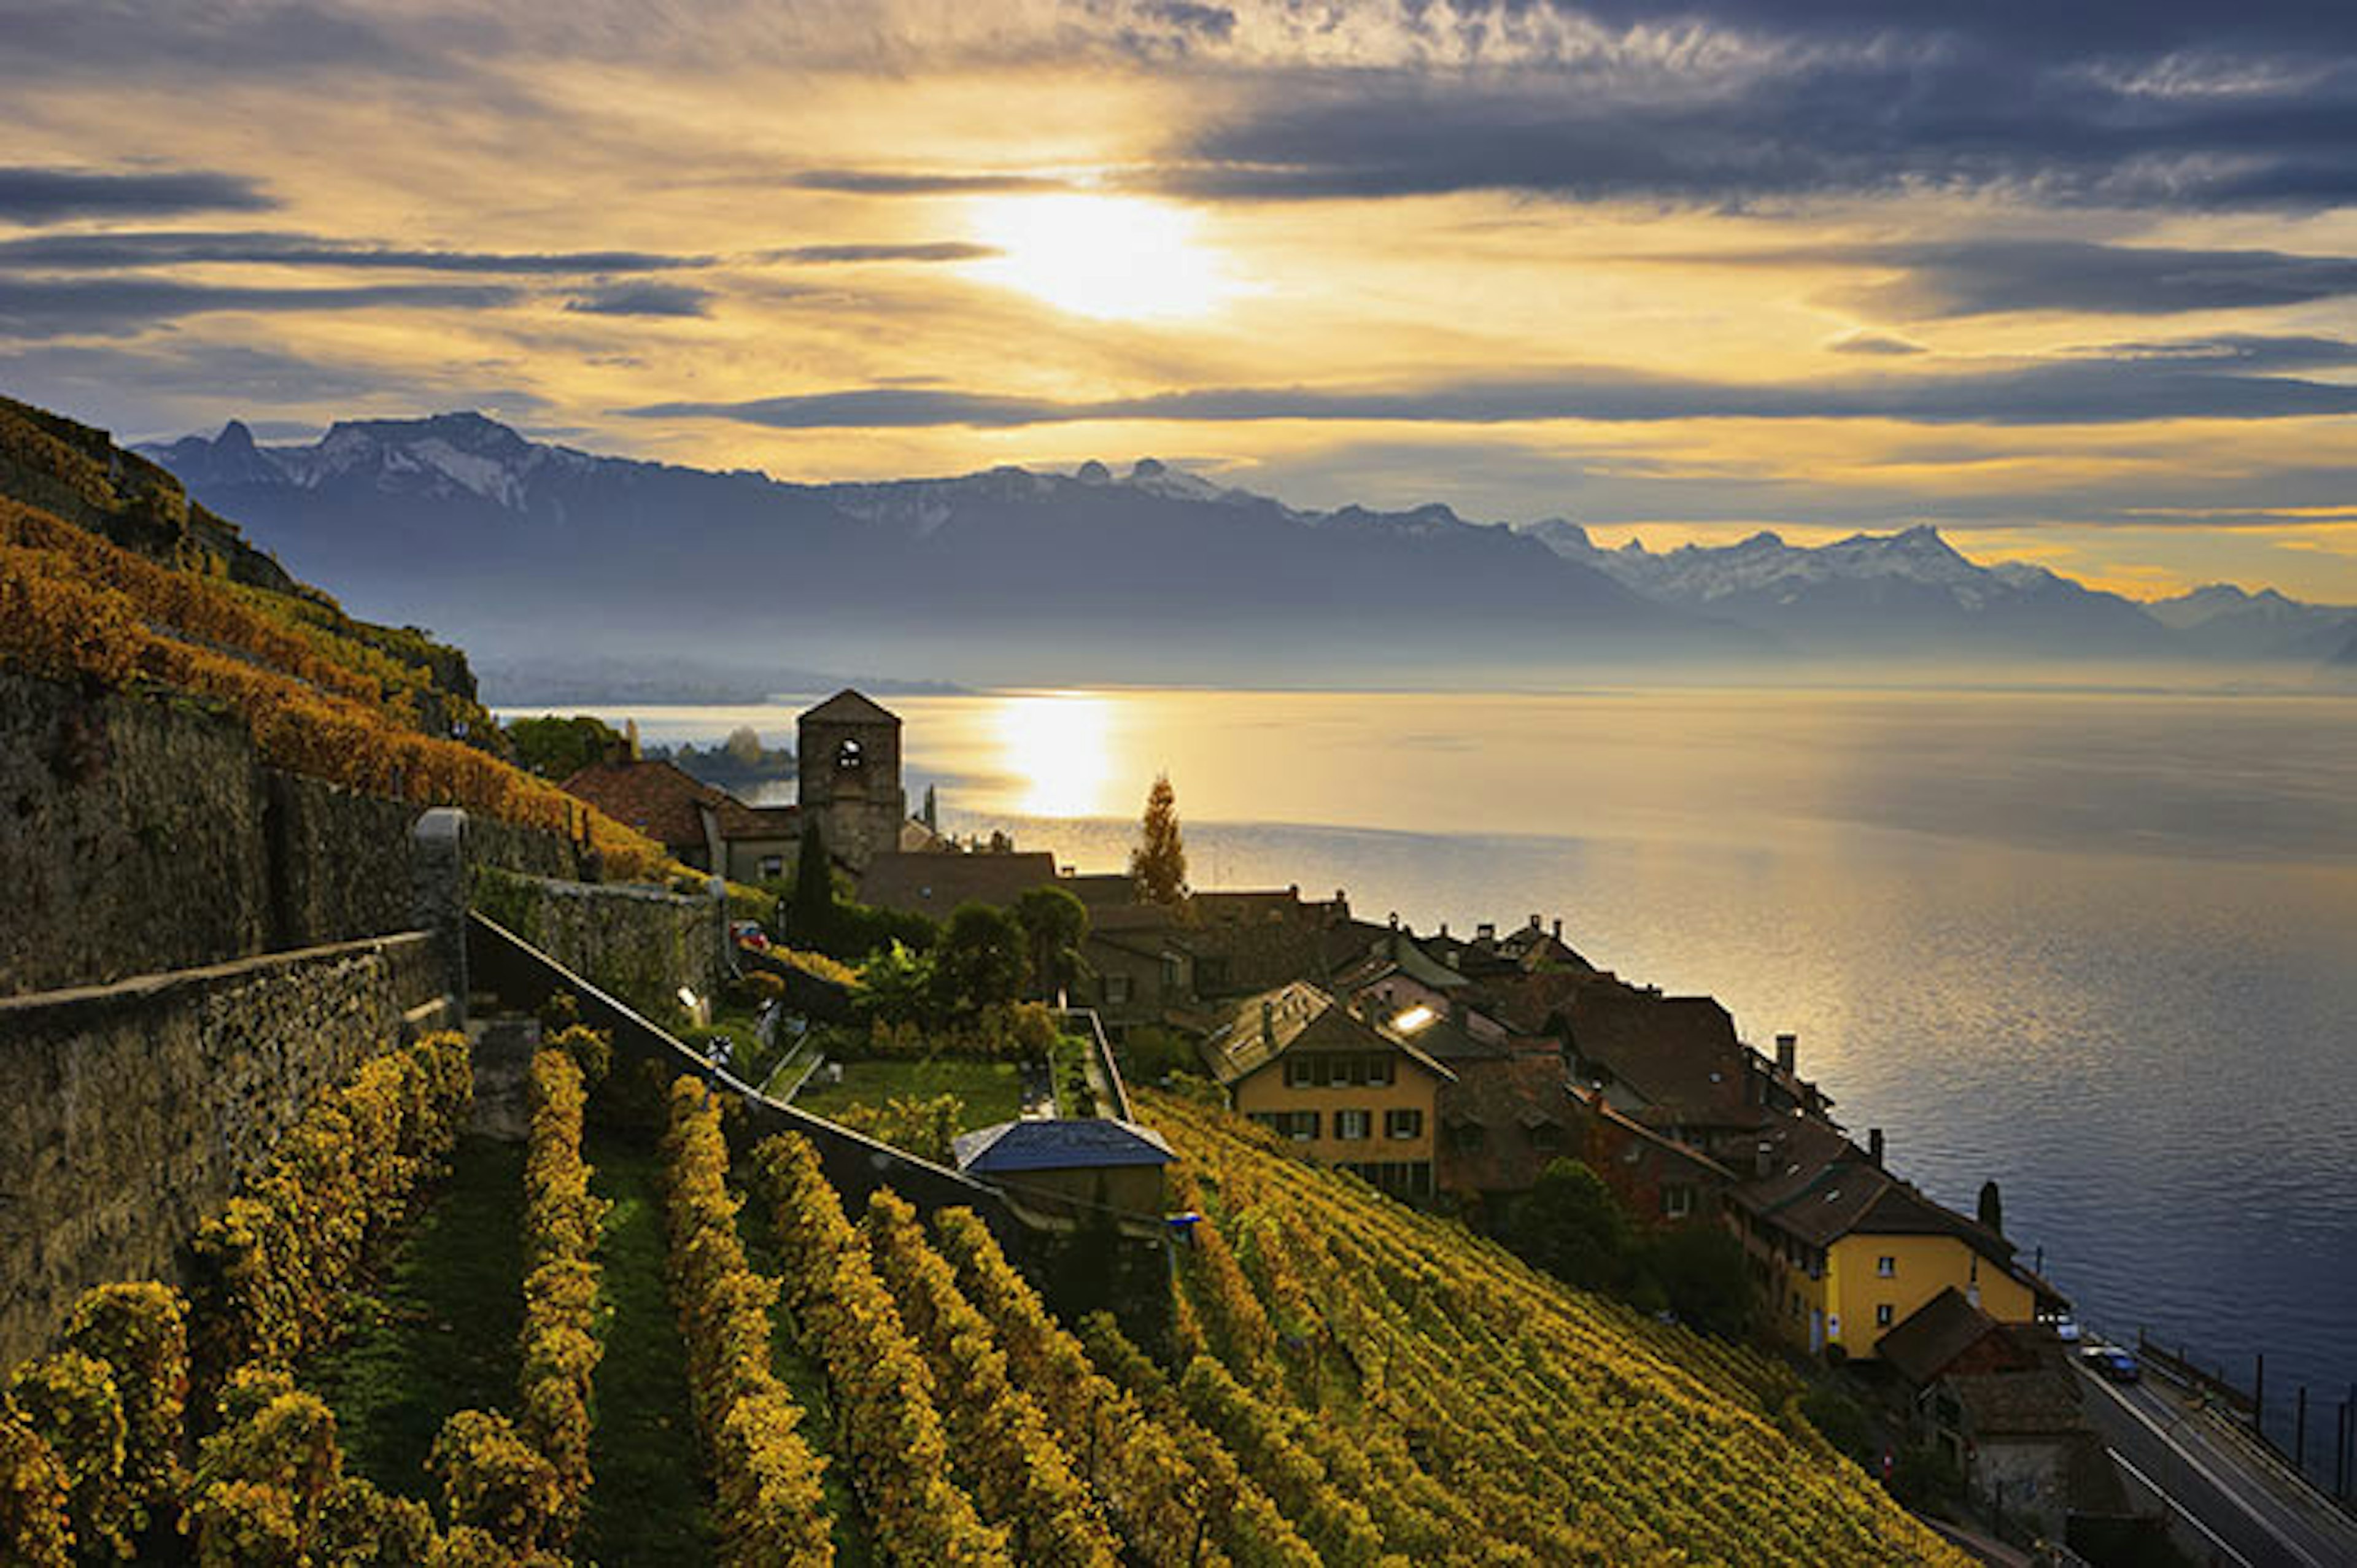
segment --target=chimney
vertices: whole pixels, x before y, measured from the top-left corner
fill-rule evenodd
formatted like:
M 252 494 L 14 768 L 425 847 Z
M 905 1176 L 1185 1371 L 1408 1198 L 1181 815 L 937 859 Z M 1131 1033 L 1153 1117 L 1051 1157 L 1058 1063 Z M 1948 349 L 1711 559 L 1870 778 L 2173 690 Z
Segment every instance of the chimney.
M 1437 928 L 1437 933 L 1440 938 L 1445 939 L 1448 937 L 1448 926 L 1447 920 L 1441 920 Z
M 1264 998 L 1261 1012 L 1261 1032 L 1264 1045 L 1272 1047 L 1275 1044 L 1275 1005 L 1273 1000 Z
M 1528 922 L 1528 929 L 1534 932 L 1543 929 L 1543 917 L 1539 912 L 1534 912 L 1530 915 Z
M 1880 1168 L 1884 1165 L 1885 1143 L 1883 1130 L 1878 1127 L 1872 1127 L 1868 1133 L 1868 1158 L 1876 1167 Z
M 1482 942 L 1494 942 L 1496 935 L 1496 923 L 1484 921 L 1478 924 L 1476 940 Z
M 1396 911 L 1391 911 L 1388 917 L 1388 926 L 1390 929 L 1395 932 L 1399 930 L 1401 924 L 1400 917 Z
M 1796 1075 L 1797 1035 L 1793 1033 L 1779 1033 L 1775 1038 L 1776 1064 L 1779 1072 L 1788 1078 Z
M 1768 1140 L 1762 1139 L 1756 1142 L 1754 1155 L 1754 1179 L 1765 1179 L 1771 1174 L 1773 1167 L 1773 1144 Z
M 1561 917 L 1557 917 L 1552 922 L 1552 935 L 1554 940 L 1558 942 L 1562 941 L 1563 923 Z

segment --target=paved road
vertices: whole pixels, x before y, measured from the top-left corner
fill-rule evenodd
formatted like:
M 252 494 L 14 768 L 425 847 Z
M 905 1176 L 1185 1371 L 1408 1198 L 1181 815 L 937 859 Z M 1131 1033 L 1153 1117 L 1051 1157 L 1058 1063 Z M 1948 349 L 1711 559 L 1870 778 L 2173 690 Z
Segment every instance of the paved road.
M 2212 1562 L 2252 1568 L 2357 1568 L 2357 1524 L 2298 1486 L 2215 1416 L 2195 1412 L 2157 1382 L 2118 1387 L 2081 1369 L 2086 1391 L 2084 1412 L 2125 1470 L 2132 1494 L 2164 1493 L 2176 1509 L 2179 1538 Z

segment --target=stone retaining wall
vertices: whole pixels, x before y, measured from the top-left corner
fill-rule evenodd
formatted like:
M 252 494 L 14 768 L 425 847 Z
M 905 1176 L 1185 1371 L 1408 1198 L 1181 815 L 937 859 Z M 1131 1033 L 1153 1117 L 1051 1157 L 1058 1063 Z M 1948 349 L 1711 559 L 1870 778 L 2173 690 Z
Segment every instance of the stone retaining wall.
M 420 809 L 264 768 L 242 724 L 188 701 L 82 690 L 74 684 L 0 671 L 0 997 L 77 985 L 404 930 L 413 926 L 410 832 Z M 564 837 L 478 819 L 468 833 L 473 861 L 552 877 L 577 874 L 574 848 Z
M 709 896 L 682 896 L 638 886 L 589 884 L 524 875 L 480 865 L 469 850 L 473 886 L 470 905 L 500 926 L 632 1007 L 652 1018 L 670 1019 L 677 1010 L 676 993 L 683 986 L 708 999 L 726 978 L 726 913 L 725 901 Z M 475 821 L 468 819 L 470 845 Z
M 407 934 L 0 1001 L 0 1369 L 42 1348 L 80 1292 L 107 1280 L 181 1278 L 181 1252 L 201 1219 L 221 1208 L 319 1093 L 403 1037 L 404 1013 L 432 1001 L 442 980 L 427 938 Z

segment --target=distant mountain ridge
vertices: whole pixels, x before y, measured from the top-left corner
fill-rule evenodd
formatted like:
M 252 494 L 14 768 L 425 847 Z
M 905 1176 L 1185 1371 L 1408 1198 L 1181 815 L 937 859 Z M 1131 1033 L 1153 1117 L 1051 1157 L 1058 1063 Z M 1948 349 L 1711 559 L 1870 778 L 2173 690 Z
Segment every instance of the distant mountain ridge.
M 1300 508 L 1143 458 L 1123 473 L 1092 460 L 1069 474 L 1007 467 L 952 478 L 809 485 L 608 456 L 533 440 L 480 413 L 339 422 L 314 444 L 261 446 L 244 424 L 139 449 L 305 573 L 379 612 L 429 617 L 498 661 L 690 657 L 704 674 L 797 662 L 975 680 L 1080 668 L 1105 680 L 1397 680 L 1437 670 L 1532 670 L 1570 660 L 1826 657 L 2330 659 L 2357 613 L 2219 585 L 2148 607 L 2034 565 L 1974 564 L 1927 526 L 1802 548 L 1767 532 L 1725 547 L 1598 549 L 1577 524 L 1556 519 L 1519 528 L 1469 521 L 1438 502 L 1402 510 Z
M 1727 546 L 1687 545 L 1656 554 L 1636 541 L 1614 550 L 1600 549 L 1577 524 L 1552 518 L 1523 530 L 1567 558 L 1593 564 L 1658 603 L 1723 618 L 1776 636 L 1789 646 L 1819 652 L 1964 651 L 2000 650 L 2046 656 L 2224 659 L 2315 664 L 2357 626 L 2357 607 L 2303 605 L 2269 588 L 2254 595 L 2232 585 L 2214 585 L 2157 604 L 2141 604 L 2031 564 L 1979 564 L 1962 555 L 1932 526 L 1918 525 L 1888 534 L 1859 533 L 1817 547 L 1794 546 L 1768 531 Z

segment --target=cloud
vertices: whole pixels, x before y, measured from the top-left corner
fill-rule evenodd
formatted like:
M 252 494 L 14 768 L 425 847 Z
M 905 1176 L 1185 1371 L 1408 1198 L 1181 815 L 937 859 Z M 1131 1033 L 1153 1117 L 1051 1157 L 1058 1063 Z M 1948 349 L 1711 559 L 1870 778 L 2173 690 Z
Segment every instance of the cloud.
M 521 293 L 506 286 L 463 285 L 388 285 L 328 288 L 284 288 L 197 285 L 147 277 L 58 280 L 0 279 L 0 337 L 36 339 L 82 335 L 124 336 L 162 320 L 218 312 L 300 312 L 384 307 L 489 309 L 513 304 Z
M 632 416 L 723 418 L 776 429 L 1000 428 L 1087 421 L 1262 422 L 1366 422 L 1475 425 L 1551 420 L 1636 423 L 1706 419 L 1876 420 L 1930 424 L 2104 424 L 2184 419 L 2254 420 L 2357 413 L 2357 387 L 2281 377 L 2237 373 L 2149 358 L 2052 360 L 2013 369 L 1942 375 L 1831 378 L 1796 384 L 1748 384 L 1649 375 L 1604 368 L 1584 368 L 1546 376 L 1448 381 L 1420 388 L 1229 387 L 1089 401 L 1060 401 L 970 392 L 877 387 L 726 403 L 675 402 L 620 411 Z
M 1827 342 L 1824 346 L 1829 351 L 1845 354 L 1870 356 L 1910 356 L 1927 352 L 1923 345 L 1889 335 L 1859 330 L 1845 334 Z
M 1886 318 L 1916 319 L 2034 311 L 2150 315 L 2296 306 L 2357 295 L 2357 258 L 2300 254 L 2262 250 L 2214 250 L 2119 245 L 2072 240 L 2020 240 L 1885 245 L 1789 252 L 1790 260 L 1807 265 L 1831 260 L 1904 270 L 1903 278 L 1848 293 L 1844 299 Z
M 825 264 L 888 262 L 950 263 L 985 259 L 1001 254 L 995 246 L 958 242 L 932 242 L 909 243 L 847 243 L 810 245 L 760 252 L 757 259 L 810 264 Z
M 790 176 L 784 183 L 799 188 L 848 194 L 881 196 L 915 196 L 1049 192 L 1071 188 L 1069 181 L 1058 177 L 1022 174 L 839 169 L 813 169 Z
M 50 223 L 66 219 L 228 209 L 260 210 L 277 205 L 256 183 L 243 177 L 215 171 L 193 170 L 115 173 L 33 166 L 0 167 L 0 220 L 28 225 Z
M 611 316 L 698 317 L 709 315 L 710 291 L 691 286 L 659 283 L 636 283 L 593 290 L 565 302 L 566 311 Z
M 84 234 L 39 234 L 0 242 L 0 267 L 49 271 L 109 270 L 156 266 L 221 263 L 525 275 L 650 272 L 713 266 L 716 257 L 627 251 L 511 252 L 404 248 L 284 231 L 119 231 Z

